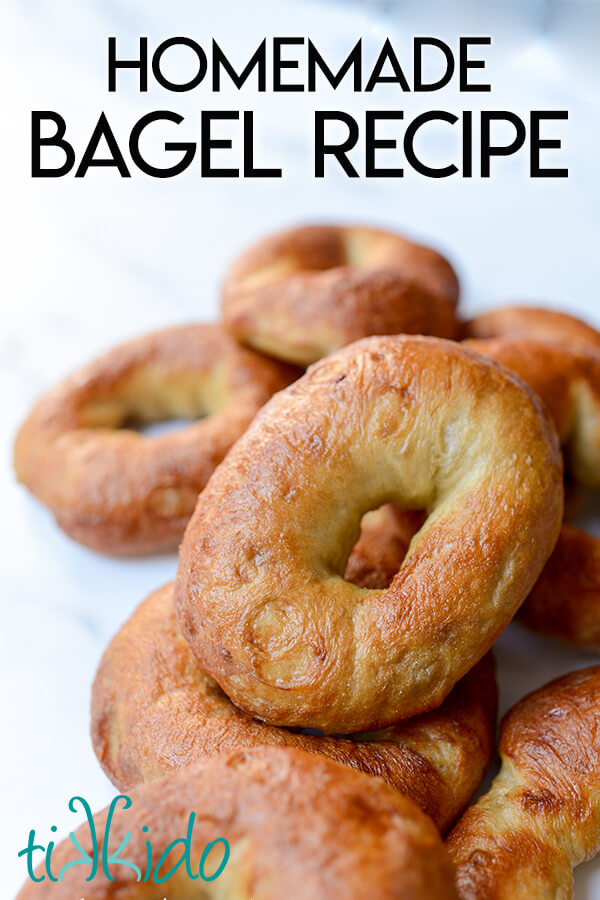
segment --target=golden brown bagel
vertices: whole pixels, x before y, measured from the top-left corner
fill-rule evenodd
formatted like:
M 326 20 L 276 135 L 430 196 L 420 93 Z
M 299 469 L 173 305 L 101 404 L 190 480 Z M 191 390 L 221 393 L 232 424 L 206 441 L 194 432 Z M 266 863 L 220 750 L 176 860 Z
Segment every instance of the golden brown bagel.
M 518 703 L 503 720 L 500 735 L 501 770 L 488 792 L 465 813 L 449 837 L 448 846 L 457 868 L 457 886 L 461 900 L 539 900 L 547 898 L 567 900 L 573 896 L 572 868 L 595 855 L 600 848 L 600 666 L 572 673 L 545 686 Z
M 104 654 L 92 690 L 92 734 L 94 749 L 108 777 L 123 791 L 142 781 L 151 781 L 200 758 L 221 752 L 264 744 L 286 745 L 318 753 L 369 774 L 379 776 L 415 802 L 444 832 L 457 819 L 480 783 L 494 747 L 496 719 L 496 693 L 493 661 L 488 654 L 454 689 L 440 708 L 378 734 L 351 739 L 299 733 L 258 722 L 233 705 L 212 678 L 204 674 L 179 631 L 173 609 L 173 587 L 169 584 L 146 598 L 113 639 Z
M 422 333 L 454 338 L 459 334 L 454 312 L 458 297 L 458 280 L 448 261 L 432 249 L 415 244 L 394 233 L 357 226 L 304 226 L 270 236 L 248 249 L 232 266 L 223 284 L 222 307 L 225 325 L 238 340 L 268 354 L 297 364 L 306 365 L 359 338 L 375 334 Z
M 199 494 L 216 466 L 270 396 L 298 376 L 298 371 L 239 347 L 219 326 L 194 325 L 167 329 L 118 346 L 63 381 L 39 400 L 16 437 L 14 460 L 17 476 L 55 515 L 58 525 L 72 538 L 96 550 L 113 554 L 139 554 L 175 547 L 180 540 Z M 179 431 L 148 438 L 130 426 L 173 418 L 197 419 L 207 417 Z
M 544 308 L 511 306 L 499 308 L 475 317 L 465 324 L 465 338 L 527 337 L 540 340 L 559 340 L 574 343 L 585 343 L 600 347 L 600 333 L 588 324 L 579 319 L 564 313 Z
M 509 339 L 474 340 L 466 342 L 470 347 L 501 362 L 522 378 L 544 402 L 556 425 L 563 450 L 567 470 L 576 481 L 591 487 L 600 487 L 600 348 L 574 343 L 543 341 L 524 337 Z
M 368 338 L 314 365 L 304 377 L 271 400 L 212 477 L 197 506 L 182 543 L 176 590 L 176 607 L 181 630 L 201 664 L 240 708 L 272 724 L 318 728 L 326 733 L 347 733 L 384 727 L 440 705 L 456 682 L 480 659 L 508 623 L 537 578 L 556 541 L 563 512 L 562 467 L 556 432 L 534 395 L 508 370 L 458 344 L 433 338 L 403 336 Z M 342 577 L 364 513 L 388 501 L 429 512 L 389 590 L 375 591 L 354 587 Z
M 63 882 L 26 883 L 16 900 L 157 900 L 166 896 L 171 900 L 345 900 L 456 900 L 452 865 L 434 824 L 410 801 L 381 781 L 312 754 L 288 748 L 261 747 L 227 754 L 193 764 L 164 779 L 135 788 L 130 795 L 132 803 L 128 810 L 117 809 L 106 841 L 109 855 L 115 852 L 129 831 L 132 837 L 118 856 L 137 865 L 143 879 L 147 871 L 147 840 L 152 847 L 153 865 L 149 881 L 136 883 L 136 871 L 113 863 L 108 869 L 115 881 L 105 878 L 101 864 L 95 877 L 85 882 L 91 866 L 75 866 L 66 871 Z M 191 881 L 183 863 L 162 886 L 154 883 L 156 865 L 171 842 L 187 835 L 192 812 L 190 872 L 197 877 L 204 848 L 214 840 L 228 841 L 231 856 L 214 881 Z M 52 859 L 54 872 L 81 855 L 67 838 L 54 850 Z M 218 871 L 226 851 L 222 842 L 211 849 L 203 872 L 208 876 Z M 164 877 L 183 856 L 181 842 L 166 858 L 156 877 Z M 107 815 L 107 809 L 94 816 L 100 847 L 105 840 Z M 87 824 L 75 832 L 85 853 L 94 851 Z

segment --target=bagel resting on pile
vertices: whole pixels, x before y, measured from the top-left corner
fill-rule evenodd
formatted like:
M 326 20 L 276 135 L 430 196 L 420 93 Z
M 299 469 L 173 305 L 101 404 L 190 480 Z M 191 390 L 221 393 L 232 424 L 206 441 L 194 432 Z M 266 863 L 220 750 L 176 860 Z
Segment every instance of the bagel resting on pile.
M 374 337 L 352 345 L 313 366 L 305 376 L 270 401 L 211 478 L 199 501 L 181 545 L 175 604 L 181 630 L 202 667 L 241 709 L 274 725 L 317 728 L 326 733 L 348 733 L 381 728 L 439 706 L 457 681 L 481 658 L 508 623 L 537 579 L 557 540 L 563 512 L 562 466 L 556 431 L 534 394 L 509 370 L 463 346 L 433 337 Z M 386 591 L 360 589 L 342 578 L 364 513 L 389 501 L 429 512 L 425 523 L 413 539 L 403 565 Z

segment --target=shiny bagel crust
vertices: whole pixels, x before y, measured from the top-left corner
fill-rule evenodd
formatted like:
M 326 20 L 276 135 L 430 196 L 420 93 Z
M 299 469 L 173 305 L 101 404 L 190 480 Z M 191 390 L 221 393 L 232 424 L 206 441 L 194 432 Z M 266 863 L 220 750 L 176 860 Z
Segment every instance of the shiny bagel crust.
M 169 584 L 146 598 L 113 639 L 101 659 L 92 692 L 92 736 L 94 749 L 105 772 L 117 787 L 125 791 L 140 782 L 156 779 L 198 759 L 226 751 L 267 744 L 294 747 L 328 757 L 370 775 L 377 775 L 412 800 L 445 832 L 467 805 L 480 783 L 494 747 L 496 719 L 496 692 L 493 660 L 489 654 L 459 682 L 440 708 L 380 733 L 349 738 L 300 733 L 261 723 L 234 706 L 211 677 L 205 674 L 179 632 L 173 608 L 173 587 Z
M 73 539 L 98 551 L 120 555 L 147 553 L 172 548 L 179 542 L 199 495 L 210 475 L 265 402 L 300 373 L 296 370 L 240 347 L 217 325 L 178 326 L 151 334 L 118 346 L 66 379 L 40 399 L 17 434 L 13 461 L 19 480 L 52 511 L 59 526 Z M 148 438 L 127 426 L 174 418 L 195 419 L 207 417 L 178 431 Z
M 501 726 L 499 748 L 503 764 L 489 791 L 467 810 L 449 837 L 448 846 L 457 870 L 457 886 L 461 900 L 530 900 L 534 898 L 571 898 L 573 894 L 572 868 L 595 855 L 600 848 L 600 666 L 571 673 L 545 686 L 518 703 L 505 717 Z
M 454 313 L 458 298 L 458 280 L 449 262 L 434 250 L 414 243 L 395 233 L 357 226 L 323 226 L 298 227 L 266 238 L 248 249 L 231 267 L 222 287 L 222 310 L 225 325 L 238 340 L 272 356 L 301 365 L 307 365 L 360 338 L 376 334 L 420 333 L 452 338 L 458 337 L 458 325 Z
M 262 747 L 222 755 L 191 765 L 164 779 L 135 788 L 130 794 L 132 803 L 128 810 L 118 809 L 113 818 L 107 843 L 108 853 L 114 853 L 129 832 L 131 836 L 119 856 L 137 865 L 143 876 L 147 869 L 147 841 L 151 844 L 154 867 L 171 842 L 185 838 L 193 812 L 189 857 L 190 873 L 197 878 L 204 847 L 216 840 L 227 840 L 231 854 L 221 873 L 212 881 L 191 880 L 183 863 L 163 885 L 154 884 L 152 880 L 136 882 L 136 871 L 113 863 L 109 870 L 115 881 L 107 880 L 101 868 L 88 883 L 89 865 L 67 869 L 63 882 L 26 883 L 16 900 L 155 900 L 166 895 L 171 900 L 282 900 L 363 900 L 371 896 L 383 900 L 457 900 L 449 856 L 433 823 L 410 801 L 384 783 L 316 755 L 288 748 Z M 81 855 L 67 838 L 54 849 L 53 866 L 56 871 Z M 225 853 L 222 842 L 212 849 L 205 867 L 206 875 L 216 873 Z M 162 878 L 183 855 L 181 844 L 170 852 L 157 875 Z M 100 846 L 106 835 L 107 809 L 93 817 Z M 88 825 L 78 828 L 76 836 L 85 853 L 93 852 Z
M 557 539 L 563 511 L 562 465 L 555 428 L 530 390 L 506 368 L 455 343 L 434 338 L 402 336 L 367 338 L 314 365 L 302 378 L 270 401 L 214 474 L 200 498 L 181 545 L 175 603 L 181 630 L 201 664 L 239 708 L 272 724 L 316 728 L 326 733 L 348 733 L 385 727 L 439 706 L 457 681 L 482 657 L 515 613 L 536 580 Z M 365 512 L 390 501 L 407 508 L 428 510 L 427 520 L 412 541 L 404 563 L 387 591 L 360 589 L 342 578 Z
M 539 340 L 555 340 L 588 344 L 600 348 L 600 332 L 580 319 L 559 311 L 538 307 L 516 306 L 506 306 L 484 313 L 465 323 L 464 338 L 508 338 L 527 337 Z

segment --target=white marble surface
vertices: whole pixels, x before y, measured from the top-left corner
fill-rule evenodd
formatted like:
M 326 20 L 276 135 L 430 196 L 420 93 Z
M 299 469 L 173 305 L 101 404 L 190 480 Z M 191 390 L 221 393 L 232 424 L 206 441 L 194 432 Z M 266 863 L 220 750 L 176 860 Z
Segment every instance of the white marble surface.
M 56 528 L 48 513 L 14 483 L 10 462 L 13 434 L 35 397 L 71 369 L 118 340 L 173 322 L 214 318 L 218 314 L 217 288 L 227 262 L 247 242 L 263 232 L 304 219 L 368 220 L 404 229 L 446 248 L 461 269 L 466 310 L 480 309 L 508 300 L 540 300 L 579 312 L 600 325 L 598 293 L 598 68 L 589 45 L 599 5 L 585 2 L 548 3 L 390 4 L 387 18 L 374 3 L 242 2 L 162 4 L 130 0 L 119 3 L 13 0 L 3 7 L 5 46 L 0 60 L 3 82 L 4 165 L 3 308 L 0 360 L 2 391 L 2 652 L 3 706 L 2 825 L 3 881 L 11 897 L 26 873 L 16 854 L 33 826 L 47 840 L 51 823 L 64 835 L 76 818 L 65 809 L 72 794 L 81 793 L 97 808 L 111 797 L 111 788 L 94 759 L 88 735 L 90 682 L 105 643 L 145 594 L 175 574 L 175 555 L 129 562 L 101 558 L 73 544 Z M 350 181 L 338 173 L 315 183 L 308 160 L 309 124 L 315 96 L 241 97 L 227 91 L 217 102 L 202 91 L 187 98 L 155 91 L 143 98 L 127 87 L 110 97 L 105 88 L 106 35 L 115 34 L 130 50 L 141 33 L 156 41 L 179 33 L 205 40 L 214 33 L 235 59 L 268 34 L 308 34 L 335 60 L 362 34 L 368 47 L 376 47 L 386 32 L 403 44 L 409 34 L 432 33 L 452 40 L 459 33 L 492 33 L 495 49 L 489 54 L 494 108 L 567 107 L 571 114 L 565 152 L 571 172 L 569 180 L 531 182 L 520 161 L 505 161 L 491 180 Z M 29 110 L 47 108 L 61 110 L 81 142 L 103 108 L 123 135 L 141 113 L 159 106 L 180 110 L 197 127 L 199 109 L 206 105 L 255 108 L 261 125 L 259 151 L 265 164 L 284 164 L 285 177 L 282 182 L 202 181 L 195 167 L 179 178 L 160 182 L 139 176 L 124 183 L 105 171 L 92 172 L 85 180 L 32 181 L 29 176 Z M 593 656 L 569 651 L 511 626 L 497 647 L 502 709 L 552 676 L 595 661 Z M 422 101 L 383 92 L 374 99 L 342 93 L 317 96 L 318 105 L 359 110 L 390 105 L 414 111 Z M 600 898 L 600 864 L 589 863 L 576 872 L 576 900 Z M 444 109 L 491 102 L 481 94 L 462 102 L 450 88 L 434 100 Z M 439 137 L 432 153 L 450 147 Z

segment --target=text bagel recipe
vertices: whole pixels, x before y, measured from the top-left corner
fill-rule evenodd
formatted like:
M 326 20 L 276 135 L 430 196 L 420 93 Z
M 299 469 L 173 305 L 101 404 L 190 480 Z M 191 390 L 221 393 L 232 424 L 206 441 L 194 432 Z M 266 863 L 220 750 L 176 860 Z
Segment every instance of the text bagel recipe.
M 490 36 L 461 36 L 455 48 L 437 37 L 413 37 L 411 60 L 403 60 L 388 37 L 374 56 L 367 54 L 361 38 L 356 41 L 341 61 L 328 62 L 311 39 L 300 36 L 264 38 L 244 61 L 233 63 L 216 39 L 204 45 L 187 36 L 173 36 L 150 48 L 148 38 L 140 36 L 135 55 L 122 53 L 114 36 L 108 39 L 108 92 L 115 93 L 124 78 L 136 79 L 140 95 L 147 92 L 150 84 L 173 95 L 191 92 L 218 94 L 227 84 L 242 94 L 246 88 L 262 93 L 294 95 L 319 91 L 319 96 L 333 95 L 342 86 L 357 94 L 373 95 L 383 86 L 397 88 L 399 94 L 432 94 L 454 83 L 460 94 L 492 91 L 492 85 L 484 80 L 485 52 L 493 44 Z M 494 159 L 520 154 L 524 156 L 530 178 L 568 178 L 568 167 L 556 165 L 555 156 L 560 149 L 567 110 L 531 110 L 524 116 L 508 109 L 461 110 L 430 109 L 408 116 L 398 108 L 368 109 L 358 116 L 339 109 L 314 109 L 312 129 L 312 174 L 317 179 L 336 169 L 350 178 L 401 178 L 409 171 L 428 178 L 471 177 L 490 178 Z M 34 178 L 84 177 L 94 168 L 111 168 L 118 177 L 129 178 L 135 171 L 154 178 L 169 178 L 183 173 L 194 164 L 202 178 L 282 178 L 282 167 L 264 165 L 256 157 L 255 139 L 258 126 L 253 109 L 202 109 L 197 123 L 188 123 L 183 115 L 172 109 L 150 110 L 129 126 L 128 134 L 117 134 L 104 111 L 99 113 L 88 141 L 76 147 L 64 115 L 54 110 L 33 110 L 31 122 L 31 173 Z M 442 163 L 426 159 L 418 140 L 431 126 L 451 129 L 459 144 Z M 166 60 L 182 53 L 194 72 L 186 81 L 176 81 L 166 73 Z M 147 134 L 160 135 L 164 158 L 157 165 L 142 149 Z M 241 156 L 236 165 L 222 165 L 223 152 L 234 150 Z M 425 77 L 425 60 L 431 63 L 434 56 L 436 78 Z

